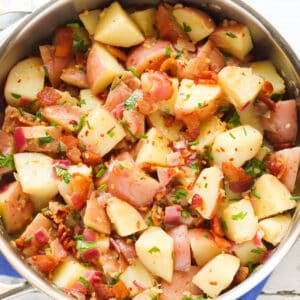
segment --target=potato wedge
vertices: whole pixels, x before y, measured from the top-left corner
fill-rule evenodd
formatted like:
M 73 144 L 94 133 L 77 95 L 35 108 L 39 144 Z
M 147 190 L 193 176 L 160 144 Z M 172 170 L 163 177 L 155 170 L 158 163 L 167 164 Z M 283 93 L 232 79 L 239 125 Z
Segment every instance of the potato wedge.
M 80 14 L 79 13 L 79 17 L 85 28 L 88 32 L 90 35 L 94 35 L 99 19 L 101 12 L 101 10 L 97 9 L 93 10 L 89 10 L 91 11 L 86 10 Z
M 95 96 L 90 89 L 81 89 L 80 92 L 80 106 L 83 111 L 87 113 L 91 112 L 93 109 L 101 107 L 103 103 L 102 103 L 100 99 Z
M 138 27 L 123 8 L 122 8 L 118 2 L 113 2 L 110 6 L 104 9 L 100 16 L 95 32 L 94 36 L 95 40 L 100 42 L 114 46 L 125 47 L 131 47 L 135 45 L 139 44 L 144 41 L 144 36 L 140 31 Z
M 144 35 L 146 37 L 153 36 L 151 37 L 156 37 L 157 33 L 155 25 L 156 21 L 156 9 L 154 8 L 148 8 L 148 9 L 136 11 L 135 12 L 130 14 L 130 16 L 137 25 Z

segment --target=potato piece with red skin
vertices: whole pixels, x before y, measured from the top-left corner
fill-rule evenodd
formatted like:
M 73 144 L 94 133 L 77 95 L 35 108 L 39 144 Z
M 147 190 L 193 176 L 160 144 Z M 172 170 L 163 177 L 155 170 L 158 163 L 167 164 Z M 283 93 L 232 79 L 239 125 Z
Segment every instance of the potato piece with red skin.
M 71 85 L 78 86 L 76 87 L 83 88 L 88 88 L 88 84 L 87 77 L 86 73 L 78 68 L 74 67 L 71 67 L 63 69 L 62 73 L 60 77 L 61 80 Z
M 5 228 L 9 234 L 15 233 L 19 231 L 25 227 L 31 220 L 33 216 L 34 210 L 34 206 L 27 195 L 22 191 L 21 186 L 19 182 L 16 181 L 3 187 L 0 191 L 0 214 L 3 220 Z

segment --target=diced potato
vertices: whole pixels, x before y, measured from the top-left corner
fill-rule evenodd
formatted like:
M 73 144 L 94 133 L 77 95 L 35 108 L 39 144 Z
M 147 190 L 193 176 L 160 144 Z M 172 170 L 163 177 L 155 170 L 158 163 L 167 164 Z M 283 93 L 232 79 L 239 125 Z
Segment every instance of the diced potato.
M 101 107 L 102 105 L 101 101 L 97 97 L 93 95 L 92 91 L 89 89 L 81 89 L 80 92 L 80 105 L 81 109 L 88 113 L 89 112 L 90 112 L 94 109 Z
M 87 120 L 87 124 L 83 126 L 81 130 L 78 135 L 79 140 L 85 146 L 87 150 L 91 151 L 99 155 L 99 156 L 103 156 L 113 149 L 115 145 L 121 141 L 125 136 L 126 134 L 123 128 L 111 114 L 103 108 L 98 108 L 89 113 Z
M 222 248 L 221 250 L 216 244 L 211 234 L 208 230 L 198 228 L 196 229 L 190 229 L 188 233 L 189 238 L 192 252 L 194 258 L 198 266 L 201 267 L 203 266 L 213 258 L 222 252 Z
M 180 84 L 177 98 L 175 104 L 175 113 L 178 118 L 183 114 L 187 114 L 191 113 L 195 111 L 199 111 L 199 116 L 200 113 L 205 114 L 206 110 L 216 102 L 219 98 L 221 94 L 221 87 L 216 84 L 200 84 L 202 83 L 196 84 L 193 80 L 187 79 L 183 79 Z
M 263 144 L 258 152 L 255 157 L 255 158 L 259 160 L 263 160 L 272 150 L 271 148 Z
M 219 119 L 218 117 L 214 116 L 211 117 L 211 118 L 201 123 L 200 129 L 200 133 L 196 140 L 198 143 L 194 146 L 197 151 L 201 153 L 205 150 L 205 146 L 211 146 L 213 143 L 217 135 L 225 131 L 226 129 L 226 124 Z
M 252 69 L 254 74 L 256 74 L 268 81 L 272 83 L 273 89 L 272 95 L 281 95 L 285 93 L 285 84 L 283 79 L 278 73 L 271 61 L 265 60 L 263 61 L 259 61 L 251 63 L 250 66 Z
M 193 283 L 206 293 L 210 297 L 216 297 L 220 294 L 222 290 L 226 289 L 231 283 L 235 275 L 239 268 L 240 264 L 240 260 L 235 256 L 228 254 L 220 254 L 209 262 L 195 275 L 193 279 Z
M 256 216 L 260 219 L 264 218 L 269 217 L 296 207 L 297 203 L 293 200 L 291 200 L 291 195 L 286 186 L 279 181 L 276 177 L 270 174 L 264 174 L 256 180 L 252 188 L 251 198 L 254 208 Z
M 156 128 L 152 127 L 146 134 L 148 139 L 141 139 L 138 144 L 137 147 L 138 150 L 136 158 L 136 163 L 139 165 L 145 164 L 149 164 L 167 167 L 173 165 L 168 161 L 167 156 L 172 153 L 172 149 L 169 146 L 169 140 L 164 137 Z
M 259 224 L 260 228 L 263 230 L 264 234 L 263 239 L 268 242 L 275 246 L 280 243 L 281 240 L 285 237 L 291 222 L 291 218 L 290 214 L 282 214 L 284 215 L 279 215 L 269 218 L 260 221 Z
M 106 48 L 102 45 L 96 42 L 94 42 L 88 56 L 87 61 L 87 76 L 89 85 L 94 95 L 102 92 L 108 85 L 112 83 L 115 78 L 121 75 L 125 71 L 121 64 L 119 64 L 116 58 L 110 54 Z
M 220 48 L 226 52 L 233 55 L 242 60 L 252 50 L 253 46 L 251 36 L 249 30 L 247 26 L 239 23 L 233 24 L 224 24 L 216 28 L 209 38 L 213 41 L 218 48 Z
M 71 288 L 78 279 L 82 276 L 88 271 L 88 269 L 74 259 L 72 258 L 63 262 L 55 269 L 52 280 L 54 284 L 60 288 Z
M 217 210 L 220 199 L 221 193 L 222 182 L 224 177 L 222 171 L 218 167 L 212 166 L 214 167 L 205 168 L 200 174 L 194 185 L 189 202 L 191 202 L 193 197 L 198 194 L 202 199 L 203 203 L 204 204 L 196 208 L 199 213 L 206 219 L 210 219 L 213 217 Z
M 143 10 L 139 11 L 135 11 L 135 12 L 130 14 L 130 16 L 138 26 L 144 35 L 146 37 L 150 36 L 155 37 L 157 36 L 157 33 L 155 25 L 156 25 L 156 9 L 154 8 L 150 8 Z
M 263 83 L 263 79 L 259 76 L 253 73 L 251 68 L 245 68 L 234 66 L 227 66 L 222 69 L 218 74 L 219 82 L 225 95 L 228 99 L 238 110 L 242 110 L 246 108 L 250 103 L 254 101 L 261 89 Z
M 212 18 L 204 12 L 198 9 L 190 7 L 175 6 L 173 10 L 173 14 L 176 20 L 182 27 L 187 33 L 193 42 L 196 43 L 210 35 L 215 29 L 215 24 Z
M 243 125 L 231 129 L 224 132 L 218 135 L 215 140 L 212 149 L 212 154 L 214 162 L 217 166 L 221 166 L 223 161 L 230 162 L 236 167 L 240 167 L 247 161 L 254 157 L 260 149 L 263 141 L 263 137 L 261 133 L 256 129 L 251 126 L 247 125 Z
M 158 288 L 154 288 L 156 287 L 149 289 L 135 296 L 132 300 L 152 300 L 158 298 L 158 296 L 161 292 L 162 291 Z
M 30 57 L 19 62 L 11 69 L 8 76 L 5 84 L 4 93 L 6 101 L 9 105 L 18 107 L 22 98 L 25 98 L 32 101 L 37 99 L 37 94 L 44 86 L 45 73 L 42 66 L 42 60 L 37 57 Z
M 228 238 L 233 241 L 237 243 L 241 243 L 253 239 L 258 229 L 258 218 L 254 215 L 254 211 L 252 206 L 250 200 L 241 199 L 243 200 L 236 201 L 229 204 L 222 212 L 222 218 L 226 225 L 226 229 L 225 233 Z
M 21 237 L 23 238 L 27 238 L 33 236 L 36 232 L 38 230 L 42 228 L 47 232 L 52 226 L 52 222 L 46 217 L 41 213 L 38 213 L 34 218 L 31 223 L 27 226 L 25 230 L 22 234 Z
M 100 17 L 101 10 L 97 9 L 93 10 L 91 10 L 89 11 L 85 10 L 83 13 L 79 14 L 79 17 L 84 26 L 90 35 L 93 35 L 95 32 L 97 24 L 99 20 L 99 15 Z
M 178 139 L 180 135 L 180 131 L 183 125 L 175 121 L 173 125 L 171 121 L 169 119 L 169 123 L 167 119 L 171 117 L 164 114 L 164 113 L 160 111 L 156 111 L 148 116 L 152 127 L 155 127 L 163 136 L 169 140 L 174 141 Z
M 17 175 L 20 181 L 23 191 L 31 196 L 31 198 L 37 211 L 47 206 L 49 201 L 58 193 L 58 183 L 57 179 L 54 174 L 53 169 L 53 160 L 48 156 L 43 154 L 37 153 L 18 153 L 14 155 L 14 161 L 17 172 Z
M 258 246 L 257 243 L 253 241 L 255 240 L 251 240 L 240 244 L 235 244 L 232 249 L 234 254 L 240 259 L 241 263 L 241 265 L 246 266 L 250 263 L 254 264 L 263 262 L 262 261 L 264 256 L 267 251 L 267 249 L 263 243 L 260 243 Z
M 240 118 L 240 121 L 242 125 L 249 125 L 253 127 L 259 131 L 259 132 L 263 133 L 263 128 L 259 117 L 255 111 L 254 108 L 253 104 L 251 102 L 245 109 L 237 111 Z
M 126 202 L 119 199 L 115 197 L 111 197 L 107 202 L 106 210 L 107 214 L 117 233 L 121 236 L 127 236 L 135 233 L 145 229 L 147 226 L 143 218 L 139 212 L 132 206 Z
M 19 182 L 15 181 L 2 188 L 0 192 L 0 215 L 3 220 L 4 226 L 8 233 L 15 233 L 19 231 L 25 227 L 31 220 L 33 216 L 34 207 L 28 196 L 22 190 Z
M 164 112 L 168 114 L 174 115 L 175 114 L 174 110 L 174 106 L 178 95 L 178 90 L 179 82 L 177 78 L 170 78 L 171 82 L 172 81 L 173 92 L 172 96 L 169 99 L 165 100 L 159 102 L 159 109 Z
M 169 282 L 173 281 L 172 280 L 173 272 L 173 253 L 174 247 L 173 240 L 164 230 L 159 227 L 151 227 L 144 231 L 141 235 L 136 242 L 135 246 L 137 254 L 140 260 L 143 264 L 152 274 L 160 277 Z
M 124 47 L 131 47 L 135 45 L 139 44 L 144 41 L 144 38 L 138 27 L 123 8 L 122 8 L 118 2 L 113 2 L 109 7 L 104 9 L 100 16 L 100 18 L 95 31 L 94 38 L 98 41 L 107 44 L 115 46 Z
M 135 282 L 139 285 L 147 289 L 148 289 L 154 286 L 156 282 L 155 278 L 149 272 L 138 259 L 135 262 L 128 266 L 126 270 L 120 275 L 120 280 L 125 283 L 126 286 L 130 292 L 130 297 L 132 297 L 136 295 L 140 292 L 140 289 L 134 284 Z
M 72 97 L 70 93 L 67 91 L 61 91 L 57 89 L 54 90 L 59 94 L 60 94 L 61 98 L 56 102 L 57 105 L 61 105 L 66 104 L 72 106 L 76 106 L 78 103 L 78 99 L 76 97 Z

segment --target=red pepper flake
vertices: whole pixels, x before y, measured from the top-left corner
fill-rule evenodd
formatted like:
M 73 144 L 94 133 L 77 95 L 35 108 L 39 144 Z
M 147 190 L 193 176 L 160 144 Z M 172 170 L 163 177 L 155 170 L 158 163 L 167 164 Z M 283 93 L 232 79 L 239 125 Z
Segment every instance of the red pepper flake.
M 209 283 L 210 285 L 214 285 L 214 286 L 218 285 L 217 281 L 210 281 Z

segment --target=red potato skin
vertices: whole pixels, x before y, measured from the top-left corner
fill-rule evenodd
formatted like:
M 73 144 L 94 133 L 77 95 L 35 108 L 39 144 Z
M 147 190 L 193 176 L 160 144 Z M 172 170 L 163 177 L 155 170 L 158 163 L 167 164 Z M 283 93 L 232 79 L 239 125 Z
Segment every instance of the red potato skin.
M 190 270 L 191 266 L 191 255 L 190 244 L 188 236 L 188 229 L 186 225 L 180 225 L 174 228 L 173 228 L 168 232 L 171 237 L 173 238 L 174 242 L 174 270 L 179 271 L 187 272 Z
M 13 135 L 12 135 L 1 130 L 0 131 L 0 153 L 5 154 L 10 154 L 14 153 L 14 140 Z
M 78 68 L 74 67 L 71 67 L 67 68 L 62 71 L 62 75 L 60 77 L 61 80 L 69 84 L 76 86 L 80 88 L 87 88 L 89 87 L 86 73 Z
M 39 212 L 30 224 L 29 224 L 24 232 L 21 237 L 27 238 L 34 235 L 35 232 L 41 228 L 43 228 L 47 231 L 50 229 L 52 224 L 51 221 L 42 214 L 40 213 Z
M 160 300 L 182 300 L 183 296 L 184 296 L 183 292 L 189 292 L 194 295 L 198 295 L 201 294 L 201 290 L 191 282 L 193 278 L 200 269 L 200 267 L 192 266 L 191 265 L 190 271 L 186 272 L 175 271 L 173 275 L 173 279 L 171 283 L 169 283 L 164 280 L 161 283 L 161 287 L 163 291 L 161 295 L 160 296 Z

